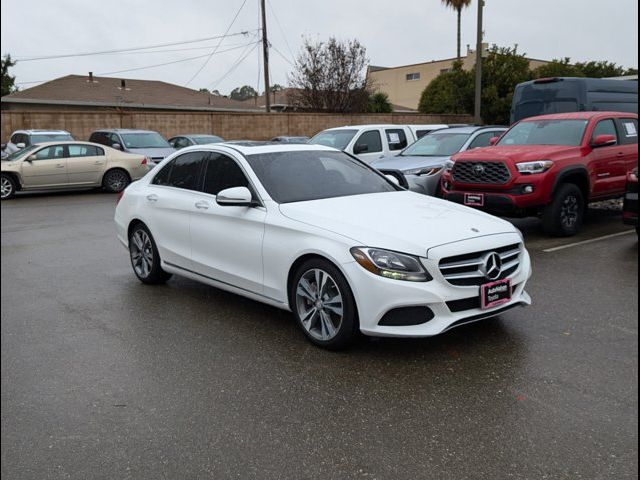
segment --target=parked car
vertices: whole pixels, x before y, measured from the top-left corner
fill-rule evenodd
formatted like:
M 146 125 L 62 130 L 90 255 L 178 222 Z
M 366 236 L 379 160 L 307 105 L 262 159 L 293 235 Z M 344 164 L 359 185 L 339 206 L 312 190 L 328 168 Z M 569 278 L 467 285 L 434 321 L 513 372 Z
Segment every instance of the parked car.
M 8 155 L 35 144 L 50 142 L 73 141 L 74 139 L 69 132 L 62 130 L 18 130 L 12 134 L 9 141 L 3 148 Z
M 305 136 L 278 136 L 271 139 L 271 142 L 283 143 L 294 144 L 307 144 L 311 137 Z
M 518 84 L 515 89 L 512 103 L 511 116 L 511 123 L 530 117 L 551 114 L 585 111 L 616 111 L 633 113 L 638 114 L 638 81 L 589 78 L 555 77 L 534 80 Z
M 309 140 L 309 144 L 323 145 L 342 150 L 357 157 L 366 163 L 370 163 L 375 160 L 397 154 L 407 146 L 415 141 L 416 137 L 408 126 L 404 125 L 359 125 L 327 129 L 317 134 Z
M 462 151 L 489 146 L 492 138 L 499 136 L 508 129 L 500 126 L 475 127 L 468 127 L 448 128 L 435 131 L 421 138 L 403 150 L 398 155 L 372 161 L 371 165 L 386 174 L 391 174 L 399 169 L 404 175 L 410 189 L 419 193 L 430 195 L 438 195 L 440 190 L 440 179 L 445 163 L 450 160 L 452 155 Z
M 152 168 L 166 157 L 175 152 L 175 149 L 158 133 L 153 131 L 130 129 L 104 129 L 93 132 L 90 136 L 89 141 L 110 147 L 125 152 L 147 156 L 149 167 Z
M 628 173 L 627 177 L 623 208 L 623 220 L 625 224 L 634 226 L 636 228 L 636 232 L 639 233 L 638 220 L 638 166 Z
M 175 136 L 169 139 L 168 142 L 174 149 L 179 149 L 184 148 L 188 146 L 199 145 L 214 143 L 219 143 L 224 141 L 224 139 L 220 137 L 215 135 L 203 134 L 189 134 L 187 135 L 181 135 Z
M 421 138 L 426 135 L 435 131 L 443 129 L 450 128 L 450 125 L 442 124 L 426 124 L 424 125 L 408 125 L 408 128 L 412 131 L 413 135 L 416 140 Z
M 314 343 L 327 349 L 347 346 L 358 330 L 368 335 L 414 337 L 436 335 L 457 326 L 498 315 L 515 306 L 531 304 L 524 287 L 531 273 L 530 259 L 517 228 L 505 221 L 452 203 L 401 189 L 380 173 L 342 152 L 322 146 L 243 143 L 219 144 L 185 148 L 159 165 L 151 174 L 127 188 L 116 206 L 115 219 L 118 238 L 128 249 L 134 274 L 145 284 L 165 283 L 174 273 L 292 312 L 303 332 Z
M 94 187 L 103 187 L 106 191 L 116 193 L 121 191 L 133 181 L 142 178 L 149 170 L 145 156 L 125 153 L 94 143 L 74 141 L 70 142 L 50 142 L 32 145 L 10 155 L 1 162 L 1 200 L 11 199 L 18 190 L 28 191 L 35 190 L 66 189 Z
M 458 154 L 446 166 L 442 178 L 443 198 L 493 213 L 509 216 L 541 216 L 544 230 L 550 235 L 569 236 L 579 232 L 589 202 L 618 197 L 624 195 L 627 172 L 636 166 L 638 161 L 638 115 L 616 112 L 580 112 L 528 118 L 515 125 L 498 140 L 495 147 L 469 151 Z

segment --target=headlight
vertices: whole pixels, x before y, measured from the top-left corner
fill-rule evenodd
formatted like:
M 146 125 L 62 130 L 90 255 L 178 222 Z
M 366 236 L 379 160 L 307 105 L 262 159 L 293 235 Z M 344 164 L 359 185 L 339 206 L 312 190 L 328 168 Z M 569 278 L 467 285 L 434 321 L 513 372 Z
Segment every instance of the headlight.
M 425 168 L 422 168 L 414 169 L 403 171 L 404 175 L 430 176 L 434 175 L 438 173 L 442 170 L 442 167 L 429 167 Z
M 515 164 L 519 172 L 525 174 L 534 174 L 546 172 L 548 170 L 553 166 L 553 162 L 549 160 L 540 160 L 542 161 L 527 162 Z
M 350 251 L 357 263 L 367 270 L 382 277 L 400 280 L 420 282 L 429 281 L 433 279 L 422 265 L 417 257 L 392 251 L 375 248 L 363 247 L 353 247 Z
M 444 170 L 446 173 L 450 173 L 452 171 L 455 164 L 455 162 L 451 160 L 449 160 L 445 162 L 444 166 Z

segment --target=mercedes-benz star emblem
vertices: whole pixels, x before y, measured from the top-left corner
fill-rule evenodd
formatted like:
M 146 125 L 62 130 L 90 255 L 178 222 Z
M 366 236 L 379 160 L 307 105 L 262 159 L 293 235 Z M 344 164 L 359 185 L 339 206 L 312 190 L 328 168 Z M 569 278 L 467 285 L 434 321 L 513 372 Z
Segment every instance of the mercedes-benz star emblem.
M 480 164 L 478 164 L 473 167 L 473 171 L 475 175 L 479 177 L 483 175 L 485 173 L 485 169 L 484 165 Z
M 483 260 L 483 262 L 480 268 L 482 273 L 487 279 L 492 280 L 497 280 L 500 276 L 502 272 L 502 260 L 499 254 L 495 252 L 491 252 Z

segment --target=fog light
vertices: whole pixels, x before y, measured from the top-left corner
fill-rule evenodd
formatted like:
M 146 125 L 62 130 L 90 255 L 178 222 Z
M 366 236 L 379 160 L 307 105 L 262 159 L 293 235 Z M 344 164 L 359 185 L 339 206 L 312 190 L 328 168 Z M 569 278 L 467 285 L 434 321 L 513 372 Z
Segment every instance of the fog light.
M 523 188 L 523 192 L 526 194 L 529 194 L 534 192 L 534 187 L 531 185 L 527 185 Z

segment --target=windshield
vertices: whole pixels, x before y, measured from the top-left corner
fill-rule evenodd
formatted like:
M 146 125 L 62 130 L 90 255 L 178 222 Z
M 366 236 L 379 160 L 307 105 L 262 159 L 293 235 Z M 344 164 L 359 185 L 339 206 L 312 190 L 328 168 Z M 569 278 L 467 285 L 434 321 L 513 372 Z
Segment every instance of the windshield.
M 525 121 L 517 124 L 502 136 L 498 144 L 502 146 L 545 145 L 580 146 L 588 121 L 586 120 L 538 120 L 536 121 Z
M 64 141 L 72 141 L 75 139 L 69 134 L 31 134 L 30 137 L 32 143 L 38 143 Z
M 335 148 L 340 150 L 344 150 L 357 132 L 357 130 L 328 130 L 321 132 L 308 141 L 309 144 L 316 144 Z
M 460 151 L 460 150 L 472 134 L 468 133 L 442 133 L 434 132 L 424 136 L 408 147 L 399 156 L 450 156 Z
M 360 162 L 341 152 L 325 151 L 294 151 L 257 154 L 247 156 L 248 162 L 271 197 L 278 203 L 287 203 L 356 195 L 397 191 L 398 189 L 383 176 Z
M 192 137 L 193 140 L 196 144 L 201 145 L 215 143 L 219 143 L 224 141 L 222 138 L 217 136 L 212 135 L 210 136 L 200 136 Z
M 8 155 L 7 157 L 3 158 L 3 160 L 9 161 L 13 161 L 20 158 L 25 155 L 40 147 L 38 146 L 40 145 L 31 145 Z
M 172 148 L 164 138 L 159 134 L 155 132 L 143 132 L 139 133 L 125 133 L 121 134 L 125 147 L 134 149 L 139 148 Z

